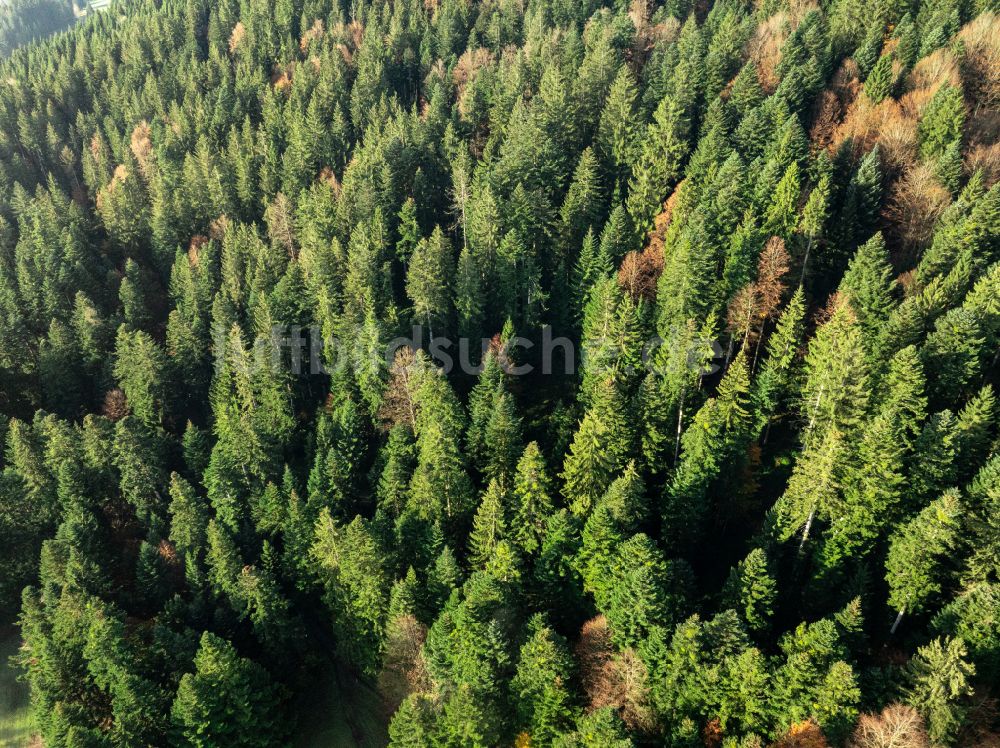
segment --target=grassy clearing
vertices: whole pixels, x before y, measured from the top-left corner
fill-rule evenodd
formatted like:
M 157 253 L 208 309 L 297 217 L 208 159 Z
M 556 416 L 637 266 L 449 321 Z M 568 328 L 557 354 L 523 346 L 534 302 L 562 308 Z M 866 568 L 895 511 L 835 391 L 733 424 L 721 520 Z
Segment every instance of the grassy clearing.
M 9 658 L 17 653 L 20 642 L 19 632 L 15 629 L 3 628 L 0 632 L 0 748 L 25 748 L 39 744 L 34 739 L 28 703 L 29 694 L 26 684 L 17 680 L 18 672 L 9 664 Z

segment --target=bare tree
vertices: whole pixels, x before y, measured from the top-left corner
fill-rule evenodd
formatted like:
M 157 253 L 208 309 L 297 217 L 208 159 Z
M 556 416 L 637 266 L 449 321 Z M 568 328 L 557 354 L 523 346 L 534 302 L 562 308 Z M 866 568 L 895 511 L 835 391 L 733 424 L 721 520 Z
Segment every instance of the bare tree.
M 849 748 L 927 748 L 930 744 L 922 717 L 912 707 L 901 704 L 888 705 L 879 715 L 869 714 L 862 715 L 848 744 Z

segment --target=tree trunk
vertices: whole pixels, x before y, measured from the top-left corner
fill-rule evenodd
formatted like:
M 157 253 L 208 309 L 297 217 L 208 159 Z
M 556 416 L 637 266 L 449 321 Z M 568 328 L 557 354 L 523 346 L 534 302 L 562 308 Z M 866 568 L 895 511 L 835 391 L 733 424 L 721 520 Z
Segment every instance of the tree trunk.
M 905 606 L 899 610 L 890 631 L 890 635 L 894 635 L 905 613 Z
M 762 322 L 759 331 L 755 347 L 753 359 L 750 369 L 751 376 L 755 372 L 764 335 L 766 320 Z
M 817 412 L 820 404 L 822 395 L 825 388 L 825 383 L 818 389 L 816 400 L 813 406 L 812 412 L 808 426 L 805 433 L 810 433 L 815 424 L 817 416 Z
M 799 549 L 798 548 L 800 554 L 803 552 L 805 544 L 808 538 L 815 515 L 815 506 L 810 512 L 804 527 Z
M 682 392 L 681 400 L 680 400 L 678 417 L 675 444 L 674 463 L 675 467 L 679 456 L 680 444 L 682 432 L 682 426 L 684 407 L 685 392 Z
M 812 237 L 807 241 L 806 251 L 803 260 L 803 264 L 801 269 L 799 285 L 801 286 L 804 282 L 804 278 L 806 270 L 806 268 L 809 258 L 813 241 Z

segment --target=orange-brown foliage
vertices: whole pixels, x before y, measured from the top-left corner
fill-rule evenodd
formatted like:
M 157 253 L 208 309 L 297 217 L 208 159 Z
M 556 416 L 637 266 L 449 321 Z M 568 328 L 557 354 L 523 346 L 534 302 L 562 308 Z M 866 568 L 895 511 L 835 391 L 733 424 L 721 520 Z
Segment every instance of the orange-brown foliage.
M 187 254 L 190 266 L 196 268 L 199 264 L 201 247 L 205 245 L 209 240 L 205 235 L 199 234 L 195 234 L 192 238 L 189 244 Z
M 954 86 L 961 86 L 961 74 L 959 65 L 953 52 L 947 47 L 942 47 L 918 61 L 905 81 L 903 98 L 911 94 L 918 94 L 914 100 L 926 104 L 940 86 L 946 82 Z
M 843 68 L 843 80 L 834 82 L 833 90 L 842 92 L 838 96 L 846 111 L 841 123 L 834 128 L 828 144 L 834 149 L 850 138 L 856 155 L 866 152 L 877 143 L 882 147 L 884 167 L 890 180 L 899 175 L 917 161 L 917 126 L 921 113 L 940 85 L 947 81 L 956 85 L 960 82 L 958 67 L 953 54 L 945 49 L 940 49 L 918 62 L 905 81 L 902 95 L 897 99 L 888 98 L 875 106 L 866 96 L 858 96 L 856 77 L 849 68 Z M 829 132 L 829 123 L 824 121 L 824 129 Z M 846 100 L 853 94 L 852 101 Z
M 360 20 L 354 19 L 347 26 L 348 34 L 349 32 L 351 40 L 354 49 L 360 48 L 363 40 L 365 27 Z
M 339 23 L 331 27 L 330 34 L 334 39 L 338 40 L 335 46 L 340 53 L 344 61 L 348 65 L 352 64 L 354 53 L 361 45 L 364 34 L 364 26 L 359 20 L 353 20 L 349 24 Z
M 328 186 L 333 191 L 335 199 L 340 193 L 341 185 L 332 168 L 328 166 L 324 166 L 321 170 L 319 176 L 319 180 Z
M 580 675 L 590 709 L 611 707 L 617 710 L 623 720 L 630 728 L 644 730 L 651 726 L 651 714 L 647 704 L 647 672 L 645 666 L 634 650 L 627 649 L 617 653 L 611 641 L 609 625 L 605 616 L 600 615 L 584 623 L 575 651 L 580 665 Z
M 229 50 L 230 54 L 234 53 L 238 48 L 245 37 L 246 31 L 244 24 L 241 22 L 237 22 L 233 28 L 229 41 Z
M 284 68 L 275 68 L 272 73 L 270 81 L 272 86 L 277 90 L 282 91 L 290 87 L 293 75 L 294 75 L 295 62 L 293 61 Z
M 325 27 L 322 19 L 316 19 L 313 23 L 311 27 L 304 32 L 300 40 L 300 49 L 303 53 L 307 50 L 311 42 L 321 38 L 325 32 Z
M 720 720 L 715 718 L 706 723 L 702 731 L 702 740 L 705 748 L 719 748 L 722 744 L 724 736 Z
M 635 251 L 627 253 L 621 264 L 618 274 L 618 282 L 620 287 L 636 301 L 642 298 L 648 301 L 654 301 L 656 297 L 657 283 L 664 266 L 664 261 L 661 248 L 651 245 L 641 252 Z
M 147 121 L 143 120 L 133 129 L 130 139 L 130 148 L 135 157 L 140 168 L 144 175 L 147 175 L 149 159 L 152 152 L 151 131 L 150 127 Z
M 961 70 L 966 96 L 978 107 L 996 110 L 1000 105 L 1000 16 L 991 11 L 980 15 L 964 27 L 957 36 L 963 46 Z
M 887 707 L 879 714 L 862 714 L 848 744 L 849 748 L 927 748 L 930 743 L 921 717 L 912 707 L 901 704 L 894 704 Z
M 221 241 L 228 230 L 229 224 L 229 220 L 227 214 L 220 214 L 219 216 L 211 221 L 209 225 L 209 237 L 214 240 Z
M 475 79 L 480 70 L 493 64 L 494 58 L 490 50 L 482 46 L 473 50 L 466 50 L 459 59 L 452 72 L 452 80 L 456 88 L 460 111 L 463 116 L 467 114 L 468 104 L 464 97 L 465 90 Z M 443 67 L 440 72 L 443 74 Z
M 651 24 L 652 8 L 649 0 L 631 0 L 628 15 L 633 24 L 635 31 L 632 52 L 632 60 L 634 64 L 639 65 L 645 60 L 651 50 L 658 44 L 667 44 L 676 40 L 680 34 L 681 24 L 679 19 L 669 16 L 661 22 L 656 24 Z
M 892 184 L 884 213 L 889 222 L 893 234 L 905 250 L 912 251 L 927 244 L 931 237 L 937 220 L 951 201 L 951 195 L 937 180 L 931 167 L 925 164 L 917 164 L 904 173 L 902 177 Z
M 808 13 L 819 8 L 816 0 L 790 0 L 785 9 L 778 12 L 761 22 L 748 42 L 745 50 L 748 58 L 756 64 L 761 83 L 766 92 L 772 93 L 779 82 L 775 70 L 781 58 L 781 50 L 788 37 Z
M 844 115 L 844 105 L 834 91 L 830 89 L 824 89 L 819 94 L 813 106 L 812 123 L 809 135 L 811 141 L 818 148 L 827 148 L 832 141 L 834 132 Z
M 679 182 L 665 202 L 662 211 L 654 218 L 654 227 L 648 239 L 647 249 L 653 250 L 662 258 L 664 254 L 666 235 L 672 219 L 673 214 L 678 204 L 683 198 L 687 182 L 686 178 Z
M 102 137 L 99 133 L 95 132 L 90 141 L 90 149 L 92 157 L 96 160 L 100 160 L 104 150 L 104 145 Z
M 770 748 L 829 748 L 829 744 L 818 725 L 809 719 L 792 725 L 786 734 L 773 744 Z
M 820 10 L 817 0 L 787 0 L 786 4 L 793 29 L 797 27 L 809 12 Z
M 1000 140 L 987 145 L 976 145 L 971 147 L 966 155 L 965 166 L 967 173 L 971 174 L 977 171 L 982 171 L 985 184 L 988 188 L 1000 179 Z
M 95 201 L 96 206 L 99 211 L 102 210 L 107 196 L 112 194 L 117 189 L 118 185 L 124 182 L 128 176 L 128 169 L 122 164 L 118 164 L 113 171 L 112 177 L 108 184 L 98 192 Z
M 882 150 L 884 168 L 889 175 L 898 174 L 917 159 L 917 118 L 908 116 L 902 104 L 894 99 L 888 98 L 875 105 L 865 96 L 859 96 L 849 108 L 843 121 L 833 131 L 830 144 L 835 150 L 850 138 L 855 155 L 859 156 L 879 144 Z
M 850 107 L 858 97 L 861 87 L 857 66 L 853 59 L 848 58 L 839 67 L 831 80 L 830 86 L 823 90 L 814 105 L 813 124 L 810 134 L 811 141 L 819 148 L 829 147 L 833 141 L 836 129 Z
M 743 338 L 743 345 L 753 340 L 762 332 L 764 323 L 776 315 L 785 289 L 783 278 L 788 273 L 790 259 L 783 240 L 775 236 L 769 239 L 758 260 L 757 279 L 741 289 L 734 295 L 727 312 L 728 331 Z
M 129 412 L 129 408 L 126 396 L 122 389 L 116 387 L 107 391 L 105 395 L 102 407 L 102 414 L 111 421 L 118 421 L 125 417 Z
M 493 63 L 494 58 L 492 52 L 484 47 L 479 47 L 473 50 L 466 50 L 458 60 L 452 73 L 452 79 L 459 92 L 472 80 L 480 69 Z
M 178 566 L 180 560 L 175 547 L 173 543 L 166 539 L 161 539 L 157 547 L 157 553 L 169 566 Z
M 762 22 L 757 28 L 747 47 L 747 53 L 749 60 L 755 63 L 762 86 L 767 93 L 773 93 L 779 81 L 775 70 L 780 60 L 782 47 L 793 29 L 788 12 L 780 11 Z
M 347 65 L 351 65 L 353 58 L 353 52 L 346 44 L 342 43 L 336 44 L 336 48 L 340 53 L 343 60 Z
M 777 310 L 785 289 L 783 278 L 788 273 L 790 259 L 783 239 L 774 235 L 768 241 L 758 260 L 758 274 L 757 283 L 760 289 L 761 299 L 761 305 L 760 316 L 765 319 L 772 318 Z

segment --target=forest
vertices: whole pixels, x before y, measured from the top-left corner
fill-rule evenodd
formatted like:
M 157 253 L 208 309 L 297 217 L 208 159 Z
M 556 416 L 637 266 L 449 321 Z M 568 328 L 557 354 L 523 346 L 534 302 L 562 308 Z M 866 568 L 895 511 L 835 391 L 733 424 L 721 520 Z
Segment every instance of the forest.
M 1000 743 L 1000 3 L 988 0 L 118 0 L 67 29 L 10 51 L 0 63 L 0 620 L 22 640 L 11 662 L 30 690 L 33 744 L 51 748 L 292 746 L 321 716 L 307 698 L 335 676 L 349 736 L 320 745 L 407 748 L 989 748 Z M 355 695 L 373 692 L 376 729 L 361 723 Z M 31 27 L 17 43 L 52 31 Z
M 67 28 L 74 22 L 74 12 L 72 0 L 5 0 L 0 5 L 0 57 L 7 56 L 15 48 Z

